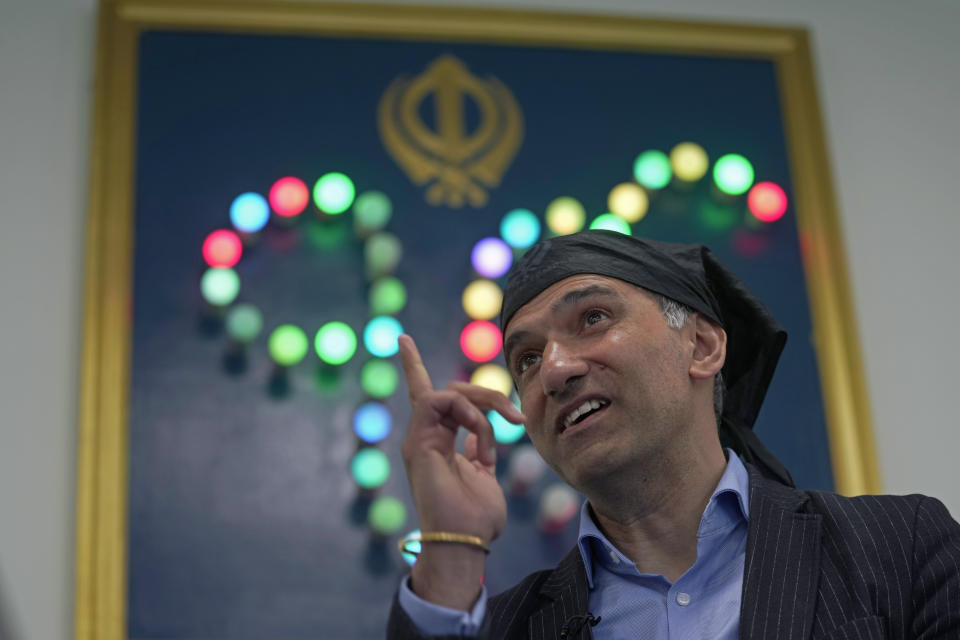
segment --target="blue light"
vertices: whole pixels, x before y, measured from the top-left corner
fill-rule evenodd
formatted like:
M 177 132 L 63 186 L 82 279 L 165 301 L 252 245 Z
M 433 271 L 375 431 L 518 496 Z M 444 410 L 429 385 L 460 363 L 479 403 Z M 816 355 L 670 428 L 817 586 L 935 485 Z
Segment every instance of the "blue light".
M 358 437 L 368 443 L 376 443 L 386 438 L 392 429 L 392 415 L 386 406 L 377 402 L 371 402 L 361 405 L 354 414 L 353 423 L 354 431 Z
M 420 541 L 421 533 L 421 529 L 415 529 L 404 537 L 412 541 L 405 545 L 405 548 L 413 552 L 413 553 L 402 552 L 402 557 L 408 565 L 412 567 L 417 561 L 417 554 L 421 553 L 422 549 L 422 542 Z
M 518 249 L 525 249 L 533 245 L 539 238 L 541 231 L 541 225 L 539 219 L 531 211 L 524 209 L 514 209 L 505 215 L 500 224 L 500 235 L 512 247 Z
M 495 439 L 498 443 L 505 444 L 511 444 L 515 443 L 521 439 L 525 433 L 524 426 L 511 423 L 501 416 L 498 412 L 492 410 L 487 413 L 487 417 L 493 428 Z
M 230 207 L 230 218 L 233 225 L 240 231 L 248 233 L 253 233 L 258 231 L 266 225 L 269 219 L 270 210 L 266 199 L 258 193 L 248 192 L 236 197 Z
M 379 357 L 390 357 L 398 352 L 398 337 L 404 332 L 401 324 L 394 318 L 387 316 L 378 316 L 369 321 L 364 331 L 364 343 L 368 351 L 373 355 Z

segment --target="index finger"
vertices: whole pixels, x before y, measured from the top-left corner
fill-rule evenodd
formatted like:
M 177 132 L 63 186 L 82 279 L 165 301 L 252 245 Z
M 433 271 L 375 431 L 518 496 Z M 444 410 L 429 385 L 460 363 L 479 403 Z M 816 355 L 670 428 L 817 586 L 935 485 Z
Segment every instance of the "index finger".
M 398 339 L 401 362 L 407 381 L 411 401 L 415 400 L 419 395 L 433 390 L 433 386 L 428 373 L 413 339 L 408 334 L 402 334 Z

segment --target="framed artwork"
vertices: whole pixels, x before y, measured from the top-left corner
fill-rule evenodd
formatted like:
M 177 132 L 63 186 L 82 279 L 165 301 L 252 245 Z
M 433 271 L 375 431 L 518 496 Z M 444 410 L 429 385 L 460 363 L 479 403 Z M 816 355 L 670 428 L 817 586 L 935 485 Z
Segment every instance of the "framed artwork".
M 804 487 L 859 493 L 879 491 L 868 406 L 807 36 L 799 29 L 512 11 L 315 3 L 106 0 L 101 4 L 88 232 L 77 515 L 76 634 L 77 640 L 380 637 L 394 592 L 407 566 L 395 541 L 417 527 L 399 452 L 409 411 L 395 353 L 398 331 L 412 333 L 438 386 L 459 378 L 503 385 L 496 316 L 504 270 L 537 238 L 597 226 L 663 240 L 706 243 L 766 302 L 791 335 L 755 430 Z M 493 593 L 558 560 L 575 540 L 577 498 L 538 462 L 522 431 L 497 425 L 503 484 L 508 489 L 509 525 L 490 556 L 485 581 Z

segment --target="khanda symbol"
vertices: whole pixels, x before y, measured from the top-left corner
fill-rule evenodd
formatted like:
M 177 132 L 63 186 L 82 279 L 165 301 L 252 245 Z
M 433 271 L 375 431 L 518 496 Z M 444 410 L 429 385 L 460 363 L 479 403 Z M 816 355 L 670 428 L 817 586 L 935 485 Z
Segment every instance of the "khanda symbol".
M 482 207 L 488 200 L 487 189 L 497 186 L 520 145 L 523 134 L 523 115 L 510 90 L 494 77 L 483 79 L 473 76 L 460 60 L 450 55 L 445 55 L 433 61 L 423 73 L 410 79 L 400 77 L 393 81 L 384 94 L 378 107 L 378 120 L 381 137 L 387 150 L 416 185 L 428 184 L 425 199 L 431 204 L 460 208 L 467 202 L 474 207 Z M 472 100 L 479 113 L 479 124 L 471 131 L 467 131 L 466 100 Z M 421 107 L 427 98 L 432 98 L 434 114 L 432 129 L 421 117 Z

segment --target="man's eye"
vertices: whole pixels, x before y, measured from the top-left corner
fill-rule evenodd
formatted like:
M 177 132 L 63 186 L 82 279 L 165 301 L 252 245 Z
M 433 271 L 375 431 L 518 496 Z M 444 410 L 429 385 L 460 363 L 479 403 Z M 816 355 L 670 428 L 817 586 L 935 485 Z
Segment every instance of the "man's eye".
M 604 311 L 598 309 L 594 309 L 587 312 L 584 316 L 584 324 L 587 326 L 591 326 L 599 322 L 608 317 Z
M 518 357 L 515 366 L 517 372 L 522 374 L 530 367 L 537 363 L 539 359 L 539 355 L 534 353 L 525 353 Z

